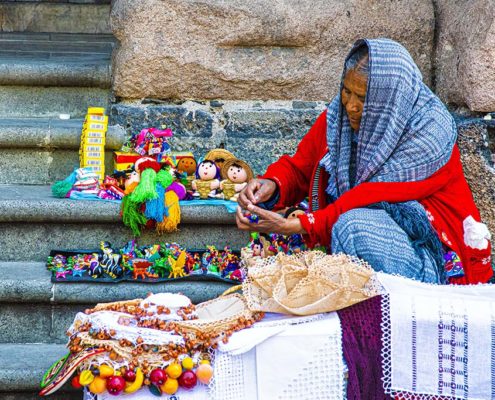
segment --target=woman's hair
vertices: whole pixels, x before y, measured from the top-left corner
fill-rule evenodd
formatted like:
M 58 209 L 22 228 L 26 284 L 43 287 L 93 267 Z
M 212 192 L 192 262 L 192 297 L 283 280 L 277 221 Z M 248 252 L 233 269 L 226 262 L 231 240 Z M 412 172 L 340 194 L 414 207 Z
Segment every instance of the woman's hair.
M 369 61 L 368 46 L 360 46 L 349 58 L 345 64 L 345 71 L 346 75 L 351 70 L 355 72 L 360 75 L 366 76 L 367 77 L 369 73 Z

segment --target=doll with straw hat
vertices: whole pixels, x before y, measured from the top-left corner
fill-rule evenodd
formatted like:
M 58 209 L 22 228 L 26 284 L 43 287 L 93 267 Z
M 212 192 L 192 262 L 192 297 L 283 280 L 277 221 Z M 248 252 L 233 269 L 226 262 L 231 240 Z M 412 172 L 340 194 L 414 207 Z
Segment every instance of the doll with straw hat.
M 221 170 L 221 174 L 223 179 L 219 187 L 223 190 L 224 198 L 236 202 L 240 192 L 245 188 L 247 184 L 253 177 L 253 172 L 249 165 L 245 161 L 234 158 L 226 161 L 224 163 Z
M 231 159 L 235 159 L 236 157 L 232 153 L 225 149 L 221 148 L 217 148 L 209 151 L 204 158 L 204 160 L 209 160 L 214 162 L 218 167 L 221 170 L 225 162 Z

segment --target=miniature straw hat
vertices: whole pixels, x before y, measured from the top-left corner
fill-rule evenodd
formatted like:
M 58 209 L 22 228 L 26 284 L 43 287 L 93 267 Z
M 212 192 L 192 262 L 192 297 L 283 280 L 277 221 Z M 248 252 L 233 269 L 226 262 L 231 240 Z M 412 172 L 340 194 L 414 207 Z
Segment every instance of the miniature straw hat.
M 227 150 L 220 148 L 216 149 L 214 149 L 208 152 L 204 158 L 205 160 L 209 160 L 214 162 L 221 168 L 224 162 L 230 159 L 234 159 L 236 158 L 232 153 Z
M 245 161 L 235 158 L 227 160 L 226 160 L 221 169 L 221 173 L 222 179 L 228 179 L 227 173 L 229 168 L 234 164 L 240 165 L 246 171 L 247 175 L 247 179 L 249 182 L 252 178 L 253 180 L 254 175 L 251 168 Z

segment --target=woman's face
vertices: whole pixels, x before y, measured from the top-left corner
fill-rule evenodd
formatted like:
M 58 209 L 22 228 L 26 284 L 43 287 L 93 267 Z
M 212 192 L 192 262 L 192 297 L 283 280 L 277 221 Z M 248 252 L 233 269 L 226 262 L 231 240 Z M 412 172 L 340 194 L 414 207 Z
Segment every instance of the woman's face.
M 342 103 L 346 110 L 350 123 L 352 129 L 357 132 L 359 128 L 363 110 L 365 100 L 367 85 L 367 77 L 352 70 L 350 70 L 345 76 L 343 83 L 343 87 L 341 96 L 342 100 Z

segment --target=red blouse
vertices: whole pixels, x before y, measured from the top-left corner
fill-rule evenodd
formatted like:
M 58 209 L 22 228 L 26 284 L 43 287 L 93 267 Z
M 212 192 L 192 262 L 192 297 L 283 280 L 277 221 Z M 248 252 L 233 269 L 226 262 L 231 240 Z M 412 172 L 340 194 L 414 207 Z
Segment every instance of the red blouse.
M 491 246 L 483 250 L 474 249 L 464 243 L 463 221 L 469 216 L 480 222 L 480 216 L 463 173 L 459 149 L 455 145 L 449 162 L 426 180 L 411 182 L 367 182 L 359 184 L 339 197 L 333 204 L 327 204 L 325 190 L 329 175 L 322 169 L 319 188 L 313 188 L 314 175 L 322 158 L 327 153 L 326 126 L 326 110 L 319 117 L 300 143 L 294 156 L 285 155 L 269 166 L 263 178 L 274 180 L 279 187 L 280 198 L 275 208 L 287 207 L 298 203 L 309 195 L 311 204 L 316 199 L 320 208 L 316 211 L 310 210 L 309 214 L 299 216 L 303 227 L 307 231 L 306 242 L 310 247 L 320 244 L 326 246 L 330 244 L 332 227 L 340 215 L 354 208 L 365 207 L 371 204 L 383 201 L 394 203 L 416 200 L 423 205 L 431 222 L 441 241 L 459 255 L 463 264 L 465 276 L 457 278 L 451 278 L 451 282 L 459 284 L 467 284 L 487 282 L 493 274 L 491 266 Z

